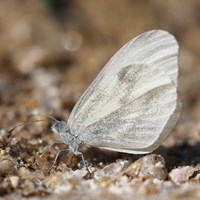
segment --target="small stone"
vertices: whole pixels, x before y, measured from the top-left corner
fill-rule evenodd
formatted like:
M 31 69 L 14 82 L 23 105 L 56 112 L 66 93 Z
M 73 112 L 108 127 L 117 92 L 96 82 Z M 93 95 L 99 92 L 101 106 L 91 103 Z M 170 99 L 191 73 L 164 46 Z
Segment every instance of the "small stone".
M 126 161 L 122 162 L 112 163 L 108 165 L 102 169 L 99 170 L 94 173 L 94 177 L 96 180 L 100 180 L 105 177 L 112 177 L 116 175 L 117 173 L 121 172 L 126 165 L 127 165 L 128 161 Z
M 23 190 L 23 194 L 26 196 L 28 196 L 32 194 L 32 192 L 33 194 L 35 190 L 35 186 L 32 180 L 26 179 L 22 185 L 21 183 L 21 187 Z
M 83 168 L 84 169 L 80 169 L 73 171 L 73 176 L 78 177 L 85 177 L 88 173 L 88 171 L 87 170 Z
M 96 171 L 98 170 L 94 167 L 90 166 L 88 167 L 88 171 L 90 174 L 94 174 L 95 170 Z
M 12 187 L 15 188 L 18 186 L 19 182 L 19 177 L 17 176 L 13 176 L 9 177 Z
M 26 167 L 23 167 L 19 168 L 19 169 L 18 173 L 21 178 L 25 178 L 30 177 L 30 173 L 31 174 L 29 170 L 30 169 L 24 168 Z
M 11 161 L 7 160 L 0 160 L 0 173 L 2 173 L 9 172 L 13 170 L 13 163 L 12 165 Z
M 183 167 L 177 168 L 172 170 L 169 174 L 169 177 L 175 184 L 180 185 L 180 184 L 185 182 L 189 180 L 190 177 L 194 174 L 195 170 L 193 167 L 189 166 L 185 166 Z
M 167 171 L 165 161 L 163 157 L 159 155 L 155 154 L 150 154 L 152 155 L 147 155 L 137 160 L 132 164 L 125 170 L 125 174 L 133 178 L 137 178 L 136 177 L 144 179 L 154 179 L 165 180 L 167 176 Z

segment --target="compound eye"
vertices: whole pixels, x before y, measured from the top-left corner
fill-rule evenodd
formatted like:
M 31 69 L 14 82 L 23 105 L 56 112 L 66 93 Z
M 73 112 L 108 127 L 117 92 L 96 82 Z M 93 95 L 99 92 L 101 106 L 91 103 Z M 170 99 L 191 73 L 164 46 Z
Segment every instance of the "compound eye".
M 54 132 L 59 133 L 60 127 L 59 129 L 59 125 L 60 124 L 56 123 L 51 126 L 51 127 Z

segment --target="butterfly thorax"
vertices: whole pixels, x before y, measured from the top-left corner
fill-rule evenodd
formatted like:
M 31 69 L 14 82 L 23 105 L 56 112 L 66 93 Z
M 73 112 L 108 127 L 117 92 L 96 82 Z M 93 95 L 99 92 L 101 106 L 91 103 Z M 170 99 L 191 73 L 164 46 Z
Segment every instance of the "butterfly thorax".
M 74 152 L 76 155 L 76 153 L 78 150 L 80 143 L 81 145 L 81 141 L 78 137 L 78 136 L 72 134 L 70 130 L 70 128 L 68 124 L 69 123 L 67 123 L 63 121 L 58 121 L 51 126 L 53 127 L 51 127 L 54 132 L 59 134 L 62 138 L 64 142 L 64 143 L 68 145 L 70 150 Z

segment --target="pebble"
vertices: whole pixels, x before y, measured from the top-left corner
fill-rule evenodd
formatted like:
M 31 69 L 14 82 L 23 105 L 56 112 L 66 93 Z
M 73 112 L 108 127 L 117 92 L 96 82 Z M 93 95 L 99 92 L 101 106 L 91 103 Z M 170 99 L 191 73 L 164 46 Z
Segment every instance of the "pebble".
M 30 170 L 24 167 L 20 167 L 18 171 L 18 173 L 21 178 L 25 178 L 30 177 L 31 172 L 30 171 Z
M 9 172 L 13 170 L 13 163 L 12 165 L 11 161 L 7 160 L 0 160 L 0 173 L 2 173 Z
M 26 179 L 25 180 L 23 184 L 21 184 L 21 188 L 23 189 L 23 195 L 28 196 L 32 194 L 32 192 L 33 194 L 35 190 L 35 186 L 32 180 Z
M 167 176 L 167 170 L 164 158 L 162 156 L 155 154 L 150 154 L 152 155 L 147 155 L 142 157 L 137 160 L 132 164 L 125 170 L 125 174 L 133 178 L 152 179 L 154 179 L 165 180 Z
M 100 180 L 105 177 L 112 177 L 116 175 L 117 173 L 121 172 L 128 163 L 128 161 L 124 160 L 126 161 L 122 162 L 112 163 L 108 165 L 102 169 L 99 170 L 94 173 L 94 177 L 96 180 Z
M 183 166 L 185 167 L 180 167 L 172 170 L 169 174 L 169 177 L 175 184 L 180 185 L 180 184 L 185 182 L 189 180 L 190 177 L 194 174 L 195 170 L 193 167 L 189 166 Z
M 17 187 L 19 184 L 19 177 L 17 176 L 12 176 L 10 177 L 9 177 L 11 184 L 13 188 L 17 188 Z

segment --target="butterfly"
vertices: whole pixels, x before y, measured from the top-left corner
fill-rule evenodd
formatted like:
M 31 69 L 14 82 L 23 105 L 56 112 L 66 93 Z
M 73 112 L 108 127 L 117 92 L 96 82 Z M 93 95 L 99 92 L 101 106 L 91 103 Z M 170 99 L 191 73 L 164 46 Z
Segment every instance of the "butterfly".
M 64 143 L 68 144 L 69 148 L 74 154 L 83 156 L 79 150 L 80 144 L 102 148 L 120 152 L 135 154 L 142 154 L 152 152 L 168 137 L 180 116 L 181 108 L 181 104 L 180 99 L 177 93 L 178 63 L 178 52 L 179 46 L 174 36 L 166 31 L 162 30 L 153 30 L 144 33 L 131 40 L 115 53 L 92 83 L 79 99 L 72 111 L 67 122 L 63 121 L 56 121 L 52 126 L 53 131 L 60 134 Z

